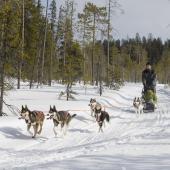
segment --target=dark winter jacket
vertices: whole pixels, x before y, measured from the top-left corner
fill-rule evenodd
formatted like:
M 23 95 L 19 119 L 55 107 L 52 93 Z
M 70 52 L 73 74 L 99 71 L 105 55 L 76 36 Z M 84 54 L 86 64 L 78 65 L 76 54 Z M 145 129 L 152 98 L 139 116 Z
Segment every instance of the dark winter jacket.
M 149 88 L 155 88 L 156 84 L 156 79 L 157 77 L 155 72 L 154 71 L 154 70 L 145 69 L 142 73 L 142 80 L 144 87 L 148 89 Z

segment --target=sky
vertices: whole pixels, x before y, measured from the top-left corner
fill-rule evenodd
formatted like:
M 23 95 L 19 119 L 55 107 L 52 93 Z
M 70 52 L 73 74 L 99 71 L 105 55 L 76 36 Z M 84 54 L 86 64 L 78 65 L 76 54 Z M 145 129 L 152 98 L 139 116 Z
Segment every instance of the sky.
M 149 33 L 152 33 L 154 37 L 161 37 L 163 40 L 170 39 L 170 0 L 118 0 L 122 7 L 121 7 L 124 11 L 123 15 L 118 9 L 115 14 L 113 14 L 111 18 L 112 22 L 112 25 L 116 31 L 113 32 L 112 35 L 115 39 L 120 39 L 129 37 L 133 37 L 138 33 L 139 33 L 141 37 L 146 36 L 147 37 Z M 99 6 L 105 6 L 108 4 L 108 0 L 74 0 L 76 4 L 76 10 L 77 12 L 81 12 L 86 1 L 87 2 L 92 2 Z M 65 0 L 56 0 L 56 1 L 59 7 L 64 1 Z M 44 5 L 46 5 L 46 0 L 42 0 Z

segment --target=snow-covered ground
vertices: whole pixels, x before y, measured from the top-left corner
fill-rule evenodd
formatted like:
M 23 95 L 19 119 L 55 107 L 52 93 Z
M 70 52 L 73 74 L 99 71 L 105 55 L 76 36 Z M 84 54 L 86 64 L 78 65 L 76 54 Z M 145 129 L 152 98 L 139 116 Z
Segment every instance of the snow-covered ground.
M 5 101 L 21 109 L 21 105 L 27 105 L 30 110 L 39 110 L 44 111 L 47 115 L 50 105 L 56 105 L 57 110 L 70 110 L 71 114 L 76 113 L 77 115 L 71 122 L 67 135 L 64 136 L 58 127 L 58 137 L 54 138 L 53 128 L 53 124 L 51 120 L 45 120 L 43 128 L 42 134 L 33 140 L 30 135 L 26 130 L 26 125 L 23 120 L 19 120 L 17 116 L 9 116 L 0 118 L 0 169 L 8 170 L 11 169 L 26 169 L 33 170 L 44 169 L 67 170 L 97 170 L 99 169 L 106 170 L 169 170 L 170 168 L 170 109 L 170 89 L 164 89 L 163 85 L 157 86 L 158 104 L 158 108 L 156 112 L 141 115 L 137 117 L 134 112 L 132 105 L 133 97 L 141 95 L 142 84 L 136 84 L 128 83 L 118 91 L 106 89 L 100 98 L 96 88 L 88 86 L 86 95 L 83 86 L 77 85 L 73 88 L 78 94 L 75 101 L 58 100 L 59 93 L 66 88 L 61 85 L 54 85 L 51 87 L 45 87 L 38 89 L 29 90 L 27 86 L 23 86 L 21 90 L 13 90 L 8 92 Z M 105 123 L 104 133 L 98 133 L 98 125 L 90 115 L 89 102 L 91 97 L 95 98 L 106 107 L 106 111 L 110 114 L 111 118 L 110 123 Z M 10 114 L 6 106 L 4 111 Z

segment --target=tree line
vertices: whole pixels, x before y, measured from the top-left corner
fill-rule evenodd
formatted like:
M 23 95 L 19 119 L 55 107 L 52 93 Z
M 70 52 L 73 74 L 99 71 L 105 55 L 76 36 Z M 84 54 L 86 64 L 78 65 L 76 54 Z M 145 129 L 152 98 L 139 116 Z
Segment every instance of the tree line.
M 108 0 L 108 4 L 102 7 L 92 3 L 87 2 L 80 13 L 76 13 L 76 4 L 71 0 L 66 0 L 62 6 L 58 7 L 55 0 L 49 4 L 49 0 L 46 1 L 46 8 L 43 7 L 40 0 L 4 0 L 0 2 L 0 91 L 0 116 L 2 113 L 4 91 L 7 85 L 6 79 L 11 77 L 17 80 L 17 87 L 19 90 L 21 80 L 29 82 L 30 89 L 35 83 L 38 87 L 43 84 L 47 84 L 51 86 L 53 80 L 66 84 L 68 88 L 76 81 L 98 85 L 104 84 L 110 86 L 115 83 L 121 84 L 125 81 L 133 82 L 137 82 L 141 81 L 141 72 L 144 67 L 146 62 L 149 61 L 154 65 L 154 68 L 157 72 L 160 83 L 170 83 L 170 40 L 163 42 L 160 38 L 156 38 L 151 34 L 146 37 L 141 37 L 137 32 L 135 38 L 119 39 L 117 40 L 112 37 L 113 28 L 111 20 L 113 14 L 112 11 L 115 10 L 122 12 L 121 5 L 115 0 Z

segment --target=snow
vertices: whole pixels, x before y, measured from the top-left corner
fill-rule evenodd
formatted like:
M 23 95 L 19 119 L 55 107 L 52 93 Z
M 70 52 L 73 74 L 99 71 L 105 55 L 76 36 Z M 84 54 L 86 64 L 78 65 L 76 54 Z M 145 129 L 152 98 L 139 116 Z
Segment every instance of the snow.
M 58 138 L 54 137 L 52 120 L 45 120 L 43 128 L 42 134 L 33 140 L 30 135 L 26 130 L 26 125 L 24 120 L 19 120 L 17 116 L 11 114 L 6 106 L 3 111 L 9 114 L 9 116 L 0 118 L 0 169 L 10 170 L 11 169 L 33 169 L 77 170 L 126 170 L 170 170 L 170 116 L 169 112 L 170 96 L 170 88 L 164 88 L 164 85 L 158 85 L 157 89 L 158 101 L 158 109 L 153 113 L 149 113 L 137 116 L 132 105 L 133 98 L 141 95 L 142 84 L 126 83 L 124 87 L 117 91 L 106 89 L 100 98 L 96 87 L 88 86 L 85 95 L 85 89 L 83 85 L 76 84 L 72 89 L 79 94 L 75 95 L 76 100 L 67 101 L 64 99 L 58 100 L 59 93 L 65 90 L 64 85 L 54 84 L 52 87 L 44 86 L 38 89 L 36 88 L 30 90 L 24 83 L 21 89 L 8 91 L 5 97 L 6 102 L 16 106 L 20 109 L 22 105 L 26 104 L 30 110 L 40 110 L 47 114 L 51 104 L 55 105 L 58 110 L 68 110 L 72 114 L 76 113 L 77 115 L 71 122 L 66 135 L 61 132 L 59 126 L 58 131 Z M 98 133 L 98 126 L 93 117 L 90 116 L 89 102 L 90 98 L 96 98 L 98 102 L 104 105 L 111 118 L 110 123 L 105 122 L 105 127 L 103 127 L 104 133 Z

